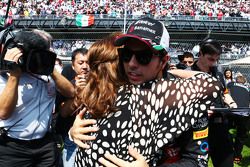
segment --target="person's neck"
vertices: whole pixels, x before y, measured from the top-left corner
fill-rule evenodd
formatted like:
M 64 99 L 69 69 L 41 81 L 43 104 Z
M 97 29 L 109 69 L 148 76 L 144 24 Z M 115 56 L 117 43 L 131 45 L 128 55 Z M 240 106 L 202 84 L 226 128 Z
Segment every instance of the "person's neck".
M 197 65 L 202 72 L 207 72 L 207 73 L 211 72 L 209 67 L 208 66 L 204 66 L 204 64 L 203 64 L 199 61 L 197 61 Z
M 160 71 L 157 76 L 156 79 L 160 79 L 163 78 L 163 73 L 164 72 Z

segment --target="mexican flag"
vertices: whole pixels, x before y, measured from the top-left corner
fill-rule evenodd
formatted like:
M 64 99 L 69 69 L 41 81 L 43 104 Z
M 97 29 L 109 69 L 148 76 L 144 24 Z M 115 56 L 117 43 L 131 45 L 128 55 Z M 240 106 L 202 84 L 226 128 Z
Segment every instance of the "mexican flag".
M 3 27 L 4 27 L 5 23 L 5 18 L 1 17 L 0 20 L 0 26 Z
M 5 27 L 9 26 L 13 24 L 13 20 L 12 17 L 8 17 L 5 21 L 5 18 L 4 17 L 0 17 L 0 27 Z
M 94 16 L 85 15 L 81 15 L 79 13 L 76 17 L 75 23 L 76 21 L 76 26 L 81 27 L 86 27 L 90 26 L 94 24 Z

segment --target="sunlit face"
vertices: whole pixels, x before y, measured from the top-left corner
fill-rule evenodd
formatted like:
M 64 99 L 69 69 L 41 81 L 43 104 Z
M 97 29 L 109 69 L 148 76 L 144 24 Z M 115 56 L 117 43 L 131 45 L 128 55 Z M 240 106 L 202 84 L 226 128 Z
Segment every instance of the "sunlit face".
M 194 61 L 194 58 L 190 57 L 184 57 L 183 61 L 181 62 L 183 63 L 187 66 L 189 66 L 189 67 L 193 65 Z
M 152 80 L 158 77 L 162 70 L 165 65 L 166 64 L 163 65 L 162 61 L 159 56 L 153 55 L 150 62 L 146 65 L 143 65 L 138 62 L 134 53 L 133 56 L 127 61 L 123 61 L 124 69 L 130 83 L 137 85 L 141 84 L 150 80 Z M 149 50 L 149 47 L 144 43 L 138 40 L 133 39 L 129 39 L 125 45 L 125 47 L 132 51 L 133 52 L 138 53 L 142 51 Z
M 231 78 L 232 74 L 231 71 L 226 71 L 225 74 L 226 79 L 227 78 Z
M 88 59 L 87 55 L 83 55 L 82 53 L 78 53 L 77 55 L 76 53 L 75 59 L 72 63 L 72 67 L 74 71 L 75 71 L 77 75 L 84 74 L 84 75 L 88 75 L 90 68 L 89 69 Z

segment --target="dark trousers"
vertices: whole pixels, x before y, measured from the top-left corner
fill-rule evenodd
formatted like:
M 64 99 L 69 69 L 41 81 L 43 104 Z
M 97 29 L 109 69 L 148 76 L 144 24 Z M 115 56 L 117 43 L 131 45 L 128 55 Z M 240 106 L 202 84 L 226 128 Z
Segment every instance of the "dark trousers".
M 3 167 L 54 167 L 58 165 L 56 163 L 57 159 L 57 155 L 58 157 L 56 145 L 52 136 L 53 135 L 46 135 L 45 137 L 41 139 L 28 141 L 12 139 L 13 138 L 5 137 L 0 139 L 0 166 Z
M 243 149 L 243 146 L 245 142 L 248 138 L 249 124 L 249 117 L 245 117 L 236 115 L 234 116 L 233 116 L 231 120 L 234 128 L 236 128 L 237 132 L 235 137 L 234 146 L 234 152 L 235 156 L 241 156 L 241 153 Z
M 209 154 L 212 160 L 213 166 L 216 167 L 233 167 L 233 156 L 234 158 L 233 145 L 232 140 L 228 130 L 228 125 L 226 122 L 218 123 L 213 122 L 213 120 L 209 120 L 209 137 L 208 135 L 209 141 Z

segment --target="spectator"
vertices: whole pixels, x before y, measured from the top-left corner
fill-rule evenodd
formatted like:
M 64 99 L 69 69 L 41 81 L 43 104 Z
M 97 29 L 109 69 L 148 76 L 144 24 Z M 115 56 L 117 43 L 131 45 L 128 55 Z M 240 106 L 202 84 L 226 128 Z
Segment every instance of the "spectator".
M 67 108 L 66 110 L 64 107 L 65 103 L 69 98 L 64 97 L 60 94 L 58 94 L 57 99 L 57 109 L 59 113 L 56 125 L 56 130 L 62 137 L 64 143 L 64 147 L 62 153 L 62 164 L 60 165 L 67 167 L 73 167 L 75 158 L 76 150 L 77 147 L 75 143 L 70 140 L 69 141 L 68 132 L 71 126 L 72 126 L 76 115 L 71 110 Z M 72 80 L 71 81 L 75 86 L 80 87 L 84 87 L 86 83 L 86 81 L 88 77 L 89 69 L 87 55 L 87 49 L 84 49 L 81 48 L 74 50 L 72 54 L 72 69 L 74 70 L 75 74 Z
M 223 16 L 228 17 L 249 17 L 249 8 L 248 1 L 236 1 L 232 3 L 232 1 L 207 1 L 205 2 L 201 0 L 196 1 L 186 0 L 181 1 L 171 0 L 167 2 L 161 0 L 156 3 L 154 1 L 150 2 L 138 1 L 130 1 L 127 4 L 127 13 L 132 15 L 133 18 L 144 15 L 150 15 L 156 18 L 161 18 L 167 16 L 176 18 L 180 16 L 186 16 L 186 18 L 192 18 L 195 16 L 200 16 L 206 19 L 209 17 L 213 17 L 210 19 L 216 19 L 221 20 Z M 99 2 L 98 0 L 88 1 L 90 0 L 81 1 L 81 3 L 72 3 L 69 1 L 60 1 L 56 0 L 44 1 L 33 1 L 32 2 L 25 0 L 21 1 L 13 1 L 10 13 L 15 17 L 23 17 L 24 15 L 28 17 L 33 16 L 38 16 L 46 18 L 53 14 L 58 17 L 64 17 L 65 15 L 70 18 L 73 18 L 76 13 L 81 14 L 108 14 L 113 17 L 119 17 L 124 14 L 124 2 L 119 0 L 120 1 L 103 1 Z M 0 12 L 5 15 L 7 3 L 2 1 L 2 6 Z
M 191 67 L 193 65 L 194 61 L 194 57 L 192 53 L 190 52 L 184 52 L 183 54 L 184 60 L 183 58 L 183 62 L 187 67 Z
M 227 68 L 226 68 L 224 72 L 225 86 L 226 88 L 224 93 L 228 93 L 228 88 L 227 88 L 229 83 L 232 82 L 233 82 L 233 73 L 231 69 Z
M 177 69 L 186 69 L 187 67 L 191 67 L 193 65 L 194 61 L 194 57 L 192 53 L 190 52 L 184 52 L 183 55 L 178 55 L 178 58 L 179 62 L 176 66 Z
M 226 87 L 228 83 L 233 82 L 233 73 L 231 69 L 227 68 L 226 70 L 225 68 L 224 75 L 226 85 Z
M 209 122 L 203 123 L 209 125 L 208 141 L 209 147 L 209 153 L 211 157 L 214 166 L 219 167 L 233 167 L 233 148 L 231 139 L 228 130 L 229 130 L 227 117 L 220 113 L 210 113 Z M 193 70 L 206 72 L 217 78 L 223 84 L 225 89 L 224 77 L 223 79 L 223 74 L 218 71 L 216 65 L 218 60 L 219 60 L 222 49 L 220 45 L 216 40 L 207 38 L 200 44 L 200 48 L 198 60 L 195 62 L 191 68 Z M 231 97 L 228 95 L 221 94 L 213 105 L 216 107 L 225 107 L 225 104 L 223 100 L 226 97 Z M 231 107 L 235 107 L 232 98 L 227 103 Z
M 183 53 L 182 55 L 178 55 L 178 57 L 179 63 L 174 66 L 178 69 L 185 69 L 188 67 L 183 63 L 184 57 Z
M 242 157 L 241 153 L 245 142 L 248 137 L 249 125 L 249 117 L 247 116 L 241 115 L 236 113 L 232 115 L 231 119 L 233 127 L 234 128 L 236 128 L 237 132 L 236 131 L 236 136 L 234 140 L 234 162 L 236 163 L 240 163 L 242 159 Z M 250 93 L 248 88 L 246 85 L 245 87 L 246 79 L 244 76 L 241 75 L 236 77 L 236 82 L 231 82 L 228 84 L 228 88 L 230 93 L 232 97 L 236 103 L 238 107 L 249 107 L 250 97 L 249 93 Z

